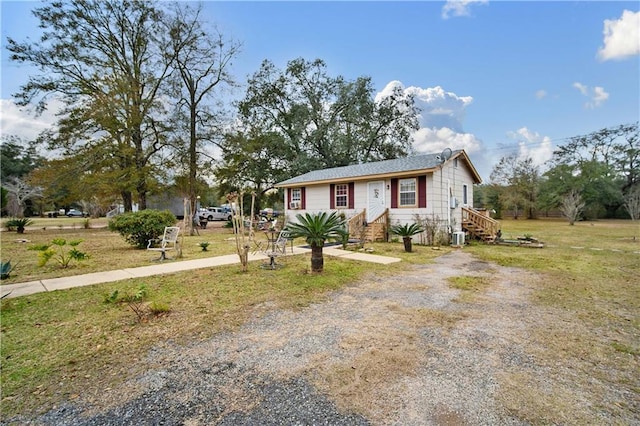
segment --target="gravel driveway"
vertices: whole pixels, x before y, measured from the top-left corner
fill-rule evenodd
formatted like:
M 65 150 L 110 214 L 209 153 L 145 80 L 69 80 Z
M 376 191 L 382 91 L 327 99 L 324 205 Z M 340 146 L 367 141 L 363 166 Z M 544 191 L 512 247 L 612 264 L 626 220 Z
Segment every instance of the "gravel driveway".
M 512 415 L 519 401 L 502 387 L 517 373 L 552 381 L 550 370 L 537 365 L 530 354 L 529 332 L 547 315 L 529 302 L 532 273 L 482 262 L 460 250 L 440 257 L 432 264 L 410 266 L 399 276 L 373 276 L 334 293 L 325 301 L 296 311 L 259 307 L 253 319 L 235 332 L 214 336 L 186 347 L 167 343 L 147 354 L 148 372 L 116 388 L 88 391 L 81 400 L 61 406 L 30 423 L 64 425 L 212 425 L 351 425 L 370 424 L 399 425 L 518 424 L 525 423 Z M 470 299 L 462 291 L 451 288 L 447 279 L 453 276 L 486 277 L 489 284 Z M 590 410 L 577 389 L 572 410 Z

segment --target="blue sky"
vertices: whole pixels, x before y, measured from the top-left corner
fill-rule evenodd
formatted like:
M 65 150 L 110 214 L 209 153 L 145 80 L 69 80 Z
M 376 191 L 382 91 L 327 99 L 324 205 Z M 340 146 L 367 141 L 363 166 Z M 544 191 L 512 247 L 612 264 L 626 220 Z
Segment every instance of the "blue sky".
M 244 46 L 232 69 L 241 84 L 267 59 L 284 69 L 288 60 L 300 57 L 310 60 L 320 58 L 326 61 L 330 75 L 342 75 L 348 79 L 369 75 L 381 97 L 391 85 L 398 84 L 415 95 L 422 110 L 420 119 L 422 128 L 416 133 L 414 145 L 418 152 L 438 152 L 445 148 L 466 149 L 484 179 L 488 180 L 492 167 L 502 156 L 515 152 L 530 156 L 540 164 L 551 157 L 553 149 L 569 137 L 620 124 L 638 121 L 640 114 L 640 7 L 638 2 L 546 1 L 358 2 L 220 2 L 206 1 L 204 5 L 206 19 Z M 40 2 L 27 1 L 15 2 L 2 0 L 2 132 L 31 136 L 51 121 L 51 113 L 36 119 L 12 106 L 10 99 L 32 70 L 9 63 L 5 46 L 7 35 L 19 40 L 37 34 L 37 23 L 28 12 Z M 241 88 L 235 95 L 240 98 L 244 92 Z

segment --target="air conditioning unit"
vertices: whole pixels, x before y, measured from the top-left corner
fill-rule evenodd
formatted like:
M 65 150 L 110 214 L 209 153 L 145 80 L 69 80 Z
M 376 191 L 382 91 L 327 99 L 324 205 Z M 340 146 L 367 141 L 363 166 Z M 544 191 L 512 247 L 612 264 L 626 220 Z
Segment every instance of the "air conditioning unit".
M 300 209 L 301 205 L 300 206 L 300 201 L 291 201 L 290 204 L 290 209 L 297 210 L 295 209 Z
M 453 232 L 452 235 L 452 245 L 455 246 L 463 246 L 465 243 L 465 233 L 463 232 Z

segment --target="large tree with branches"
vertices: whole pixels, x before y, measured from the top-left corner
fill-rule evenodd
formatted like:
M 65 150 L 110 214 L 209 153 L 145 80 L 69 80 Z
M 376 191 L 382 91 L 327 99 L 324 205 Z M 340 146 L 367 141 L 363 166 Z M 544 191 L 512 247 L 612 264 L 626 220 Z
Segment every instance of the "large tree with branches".
M 493 184 L 499 185 L 500 189 L 499 200 L 506 207 L 511 209 L 515 218 L 518 218 L 520 209 L 526 210 L 528 219 L 536 217 L 536 206 L 541 178 L 539 167 L 535 165 L 530 157 L 521 158 L 514 154 L 501 158 L 499 162 L 494 167 L 490 177 Z
M 640 184 L 640 136 L 637 122 L 605 128 L 585 135 L 572 137 L 554 152 L 554 166 L 548 173 L 549 181 L 547 186 L 552 188 L 564 185 L 570 180 L 574 182 L 573 187 L 579 189 L 585 205 L 586 215 L 595 217 L 605 212 L 607 216 L 613 217 L 624 204 L 626 197 L 633 193 Z M 555 179 L 558 170 L 564 170 L 565 179 Z
M 350 81 L 341 76 L 333 77 L 328 75 L 326 64 L 320 59 L 309 61 L 299 58 L 289 62 L 284 72 L 278 69 L 270 61 L 264 61 L 260 69 L 249 80 L 246 95 L 239 105 L 240 130 L 245 134 L 274 133 L 280 136 L 281 142 L 278 160 L 286 161 L 288 170 L 291 176 L 315 169 L 340 166 L 405 156 L 411 151 L 411 133 L 418 128 L 417 113 L 413 98 L 398 87 L 388 96 L 376 101 L 370 77 L 362 77 Z
M 7 46 L 13 60 L 34 65 L 42 69 L 42 74 L 32 75 L 16 96 L 21 106 L 37 101 L 37 111 L 43 111 L 52 95 L 61 98 L 65 106 L 58 124 L 58 132 L 46 135 L 51 147 L 64 148 L 68 155 L 88 153 L 96 156 L 89 159 L 91 164 L 109 168 L 116 177 L 113 182 L 122 197 L 126 210 L 131 210 L 134 193 L 141 209 L 145 208 L 154 155 L 166 146 L 161 90 L 170 72 L 173 59 L 163 13 L 154 2 L 133 0 L 70 0 L 53 2 L 35 9 L 34 13 L 44 31 L 38 41 L 17 42 L 9 37 Z

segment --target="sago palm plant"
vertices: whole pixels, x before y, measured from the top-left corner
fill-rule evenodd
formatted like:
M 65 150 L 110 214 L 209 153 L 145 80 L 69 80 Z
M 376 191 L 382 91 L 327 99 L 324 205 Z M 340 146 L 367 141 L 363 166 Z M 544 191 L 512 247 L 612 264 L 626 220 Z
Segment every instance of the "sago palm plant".
M 340 233 L 344 228 L 344 221 L 335 211 L 330 214 L 325 212 L 314 214 L 307 213 L 296 215 L 296 223 L 291 223 L 287 225 L 287 230 L 292 238 L 304 238 L 311 248 L 311 268 L 312 272 L 322 272 L 324 263 L 323 258 L 323 247 L 325 242 L 330 239 L 340 238 Z
M 403 237 L 404 247 L 406 252 L 412 252 L 412 236 L 423 232 L 423 229 L 416 222 L 411 224 L 406 224 L 402 225 L 398 224 L 391 227 L 391 232 L 396 235 Z

